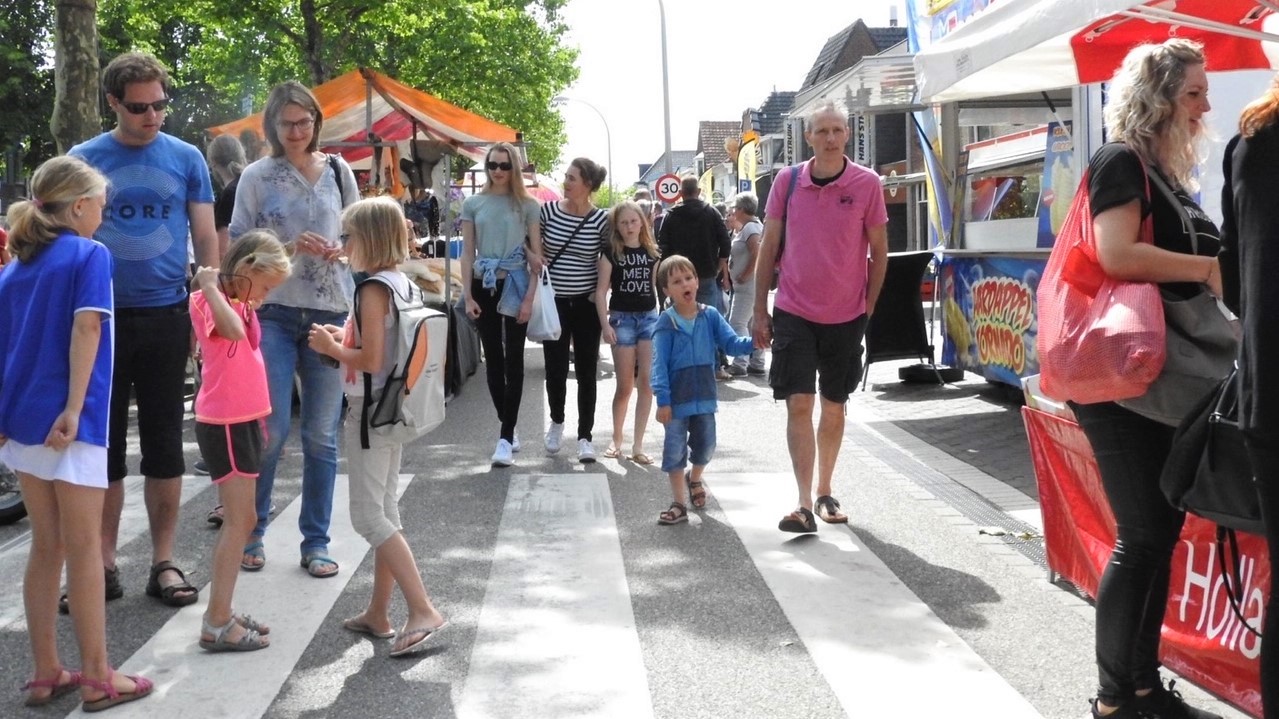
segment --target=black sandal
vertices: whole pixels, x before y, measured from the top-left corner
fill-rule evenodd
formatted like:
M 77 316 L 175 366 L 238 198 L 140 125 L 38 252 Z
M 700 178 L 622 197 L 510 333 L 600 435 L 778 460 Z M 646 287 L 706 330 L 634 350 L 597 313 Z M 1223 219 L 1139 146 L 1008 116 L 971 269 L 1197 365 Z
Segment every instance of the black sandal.
M 166 560 L 155 564 L 151 567 L 149 580 L 145 591 L 148 596 L 158 598 L 166 605 L 172 607 L 181 607 L 193 604 L 198 601 L 198 589 L 187 582 L 185 573 L 170 561 Z M 169 586 L 162 586 L 159 582 L 159 575 L 166 571 L 173 571 L 178 574 L 181 579 L 180 583 Z
M 817 532 L 814 517 L 811 511 L 801 506 L 791 513 L 785 516 L 779 523 L 778 527 L 780 531 L 805 534 Z
M 688 521 L 688 513 L 685 505 L 677 502 L 672 502 L 669 508 L 659 514 L 658 523 L 664 525 L 673 525 L 679 523 Z
M 691 476 L 691 472 L 687 472 L 685 476 L 687 486 L 690 500 L 693 507 L 700 510 L 705 508 L 708 493 L 704 487 L 704 483 L 700 480 L 696 481 L 692 480 Z
M 119 570 L 117 566 L 110 568 L 104 568 L 104 573 L 105 601 L 111 601 L 122 598 L 124 594 L 123 590 L 119 577 Z M 60 596 L 58 604 L 58 612 L 65 615 L 70 613 L 68 595 L 64 593 Z

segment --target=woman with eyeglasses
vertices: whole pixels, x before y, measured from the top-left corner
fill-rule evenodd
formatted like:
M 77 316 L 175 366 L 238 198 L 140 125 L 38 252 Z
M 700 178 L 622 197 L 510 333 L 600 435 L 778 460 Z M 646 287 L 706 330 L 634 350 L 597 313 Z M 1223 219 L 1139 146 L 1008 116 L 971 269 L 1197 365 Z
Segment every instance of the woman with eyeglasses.
M 562 334 L 558 340 L 543 342 L 547 396 L 551 420 L 545 438 L 545 448 L 549 455 L 560 450 L 566 417 L 567 381 L 570 359 L 570 343 L 574 349 L 573 362 L 578 393 L 576 442 L 579 463 L 593 463 L 597 458 L 591 441 L 596 403 L 596 373 L 602 329 L 594 302 L 600 256 L 609 249 L 609 229 L 607 213 L 592 203 L 591 196 L 604 182 L 607 170 L 589 159 L 580 156 L 571 162 L 563 181 L 564 199 L 544 205 L 541 212 L 541 227 L 546 260 L 555 294 Z
M 535 260 L 541 246 L 537 201 L 525 189 L 517 150 L 504 141 L 491 147 L 485 158 L 486 183 L 481 191 L 465 199 L 460 213 L 463 244 L 461 258 L 462 276 L 471 280 L 463 283 L 463 296 L 467 315 L 477 324 L 483 349 L 488 387 L 500 424 L 499 436 L 492 458 L 493 467 L 506 467 L 514 464 L 513 453 L 520 449 L 516 428 L 523 390 L 525 338 L 536 287 L 530 280 L 530 260 Z
M 301 567 L 316 578 L 333 577 L 340 569 L 328 554 L 329 528 L 337 466 L 337 440 L 341 416 L 343 385 L 341 371 L 307 345 L 312 325 L 344 325 L 355 286 L 345 260 L 340 218 L 342 209 L 360 199 L 353 171 L 340 156 L 328 156 L 317 149 L 324 119 L 318 102 L 309 89 L 294 80 L 276 85 L 269 94 L 263 118 L 263 130 L 272 153 L 250 164 L 240 176 L 229 232 L 232 243 L 252 229 L 272 229 L 292 253 L 291 278 L 269 292 L 258 312 L 261 335 L 260 346 L 267 368 L 271 407 L 256 494 L 257 524 L 242 557 L 242 570 L 260 571 L 266 562 L 263 544 L 279 457 L 289 434 L 295 373 L 300 379 L 300 423 L 302 450 Z

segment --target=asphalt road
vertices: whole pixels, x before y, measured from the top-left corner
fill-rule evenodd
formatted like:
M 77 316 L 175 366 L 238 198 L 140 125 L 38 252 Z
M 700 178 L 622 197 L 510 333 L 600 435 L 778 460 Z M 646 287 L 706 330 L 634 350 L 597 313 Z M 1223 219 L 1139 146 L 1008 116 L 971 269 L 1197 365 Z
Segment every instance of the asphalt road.
M 850 526 L 823 525 L 816 536 L 799 538 L 776 531 L 776 521 L 795 504 L 784 435 L 785 413 L 759 377 L 721 383 L 717 454 L 707 473 L 711 502 L 687 524 L 661 528 L 654 520 L 670 501 L 667 480 L 657 468 L 609 459 L 581 466 L 569 447 L 549 457 L 540 444 L 547 420 L 540 348 L 530 344 L 517 464 L 505 470 L 489 468 L 498 425 L 480 371 L 451 403 L 446 425 L 405 451 L 401 517 L 434 600 L 451 623 L 422 655 L 389 659 L 389 643 L 352 635 L 339 624 L 361 609 L 372 584 L 372 555 L 349 527 L 343 475 L 333 522 L 332 554 L 343 565 L 336 579 L 311 579 L 298 566 L 296 518 L 302 459 L 296 435 L 290 440 L 275 489 L 280 514 L 267 536 L 268 565 L 260 574 L 242 574 L 236 606 L 272 625 L 273 647 L 253 654 L 208 656 L 195 646 L 201 605 L 176 611 L 142 595 L 151 550 L 136 477 L 131 479 L 119 563 L 127 595 L 107 606 L 111 661 L 157 679 L 156 696 L 112 711 L 112 716 L 285 717 L 959 717 L 1082 718 L 1095 685 L 1092 606 L 1064 588 L 1047 582 L 1045 569 L 1007 540 L 981 533 L 984 527 L 1034 524 L 1034 497 L 994 467 L 1017 462 L 1015 410 L 974 379 L 921 396 L 900 390 L 892 362 L 872 367 L 870 387 L 851 401 L 834 491 L 852 517 Z M 0 684 L 18 687 L 32 670 L 21 601 L 26 521 L 0 530 Z M 216 496 L 207 477 L 185 477 L 177 561 L 203 586 L 215 535 L 204 519 Z M 612 365 L 602 363 L 594 445 L 602 453 L 611 432 Z M 33 717 L 78 711 L 73 696 L 29 711 L 15 692 L 0 702 L 0 716 Z M 59 638 L 67 665 L 77 665 L 69 619 L 59 618 Z M 1192 701 L 1240 717 L 1189 686 L 1178 685 Z M 659 457 L 661 427 L 653 422 L 645 449 Z M 918 432 L 920 422 L 947 427 L 950 432 Z

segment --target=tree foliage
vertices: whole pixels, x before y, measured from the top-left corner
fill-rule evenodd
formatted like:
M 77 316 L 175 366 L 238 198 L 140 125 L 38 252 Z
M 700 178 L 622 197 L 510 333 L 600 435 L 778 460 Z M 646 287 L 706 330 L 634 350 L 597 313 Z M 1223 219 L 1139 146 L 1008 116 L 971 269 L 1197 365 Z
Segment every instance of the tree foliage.
M 524 132 L 530 159 L 544 169 L 554 164 L 564 140 L 564 123 L 549 101 L 576 78 L 576 51 L 562 44 L 566 29 L 558 15 L 566 0 L 221 0 L 187 0 L 178 4 L 159 4 L 149 0 L 102 0 L 100 23 L 106 56 L 131 48 L 150 50 L 173 68 L 177 101 L 167 129 L 189 140 L 197 140 L 200 129 L 241 116 L 244 98 L 259 110 L 271 86 L 288 78 L 315 85 L 362 65 L 373 68 L 441 98 Z
M 32 170 L 40 159 L 54 154 L 53 137 L 49 128 L 54 102 L 53 43 L 53 4 L 47 0 L 0 0 L 0 37 L 5 39 L 0 45 L 0 149 L 5 155 L 6 170 L 18 170 L 8 167 L 9 160 L 15 157 L 20 169 Z

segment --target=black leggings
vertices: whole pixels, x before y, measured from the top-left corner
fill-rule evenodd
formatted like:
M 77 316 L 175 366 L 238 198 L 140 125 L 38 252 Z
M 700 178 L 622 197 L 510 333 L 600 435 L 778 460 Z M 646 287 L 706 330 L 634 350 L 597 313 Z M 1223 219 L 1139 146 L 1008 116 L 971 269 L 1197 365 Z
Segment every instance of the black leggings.
M 596 306 L 589 295 L 571 297 L 557 297 L 556 301 L 562 332 L 559 340 L 543 342 L 547 395 L 552 423 L 563 424 L 565 420 L 570 339 L 574 348 L 574 366 L 578 391 L 578 422 L 577 439 L 591 440 L 597 396 L 596 375 L 601 332 Z
M 1279 719 L 1279 613 L 1279 563 L 1279 525 L 1279 445 L 1248 438 L 1246 442 L 1248 451 L 1256 476 L 1263 520 L 1267 528 L 1266 537 L 1271 564 L 1271 581 L 1265 613 L 1260 661 L 1260 685 L 1264 719 Z
M 1073 405 L 1079 422 L 1092 447 L 1101 476 L 1101 482 L 1117 525 L 1117 535 L 1111 558 L 1102 575 L 1096 599 L 1096 651 L 1100 683 L 1098 698 L 1107 705 L 1119 706 L 1130 700 L 1136 690 L 1159 686 L 1158 655 L 1161 628 L 1167 604 L 1171 558 L 1186 515 L 1170 505 L 1160 489 L 1159 478 L 1171 446 L 1173 428 L 1148 419 L 1110 402 L 1088 405 Z
M 527 325 L 517 322 L 516 318 L 499 314 L 497 308 L 505 279 L 498 279 L 496 290 L 491 292 L 482 287 L 481 280 L 475 279 L 472 284 L 472 297 L 480 308 L 480 317 L 475 320 L 480 336 L 489 391 L 501 425 L 500 438 L 513 442 L 522 397 L 524 374 L 524 349 Z

